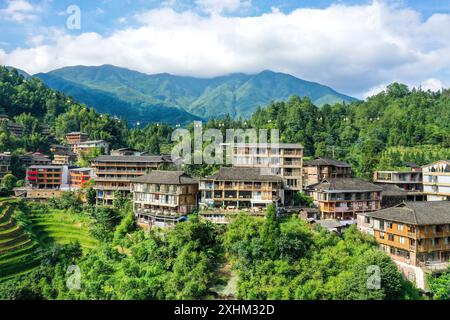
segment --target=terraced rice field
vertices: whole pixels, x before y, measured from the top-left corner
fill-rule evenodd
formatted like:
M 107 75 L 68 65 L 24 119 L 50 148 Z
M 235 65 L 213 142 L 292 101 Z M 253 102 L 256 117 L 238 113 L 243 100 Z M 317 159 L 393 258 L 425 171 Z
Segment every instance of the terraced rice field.
M 39 266 L 40 262 L 39 256 L 37 252 L 38 249 L 44 249 L 55 243 L 62 244 L 68 244 L 77 240 L 81 245 L 84 251 L 91 249 L 97 246 L 98 242 L 89 235 L 89 218 L 81 215 L 71 214 L 64 211 L 54 210 L 47 212 L 32 213 L 30 217 L 31 223 L 31 228 L 28 233 L 15 222 L 13 207 L 7 201 L 0 201 L 0 282 L 22 274 L 28 273 Z
M 75 215 L 69 214 L 63 211 L 53 210 L 44 214 L 36 214 L 31 217 L 33 223 L 32 232 L 43 246 L 49 245 L 55 242 L 61 244 L 68 244 L 71 242 L 78 241 L 85 250 L 94 248 L 98 244 L 96 240 L 89 235 L 89 231 L 88 227 L 89 223 L 89 218 L 79 215 Z
M 31 271 L 39 265 L 39 259 L 36 253 L 36 249 L 39 247 L 37 243 L 31 240 L 30 235 L 19 227 L 13 217 L 13 210 L 9 205 L 1 204 L 0 207 L 0 281 L 2 281 L 20 274 L 23 274 Z

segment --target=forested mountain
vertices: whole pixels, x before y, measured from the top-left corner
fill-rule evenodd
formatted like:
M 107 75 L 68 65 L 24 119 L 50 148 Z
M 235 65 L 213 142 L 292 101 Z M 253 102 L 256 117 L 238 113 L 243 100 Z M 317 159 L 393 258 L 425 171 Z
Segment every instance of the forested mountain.
M 264 71 L 255 75 L 248 75 L 240 73 L 208 79 L 161 74 L 149 75 L 130 70 L 109 65 L 95 67 L 76 66 L 63 68 L 44 74 L 35 74 L 49 86 L 74 97 L 80 101 L 95 107 L 98 111 L 120 116 L 126 116 L 132 123 L 138 121 L 142 123 L 155 122 L 164 122 L 172 124 L 184 124 L 200 117 L 205 119 L 213 117 L 220 117 L 228 114 L 234 117 L 250 117 L 257 107 L 266 105 L 273 100 L 284 100 L 293 95 L 309 97 L 316 105 L 320 106 L 326 103 L 351 102 L 357 100 L 341 94 L 328 87 L 315 83 L 302 80 L 287 74 Z

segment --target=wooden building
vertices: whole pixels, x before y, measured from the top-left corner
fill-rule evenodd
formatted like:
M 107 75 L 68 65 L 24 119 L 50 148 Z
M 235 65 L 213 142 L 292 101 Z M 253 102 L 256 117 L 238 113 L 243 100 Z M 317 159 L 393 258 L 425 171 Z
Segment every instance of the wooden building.
M 50 165 L 52 161 L 48 155 L 45 155 L 39 152 L 34 152 L 36 153 L 28 153 L 23 155 L 19 157 L 19 161 L 21 165 L 26 167 L 33 166 Z
M 95 149 L 101 149 L 103 154 L 109 154 L 109 144 L 107 141 L 101 140 L 93 140 L 91 141 L 86 141 L 75 143 L 73 145 L 73 152 L 77 154 L 77 155 L 81 155 L 82 153 L 87 154 L 90 150 Z
M 65 166 L 40 165 L 36 166 L 31 166 L 27 168 L 26 175 L 26 181 L 32 189 L 60 189 L 63 187 L 68 185 L 68 168 L 69 167 Z
M 336 219 L 341 220 L 356 219 L 356 215 L 360 213 L 375 211 L 381 209 L 381 194 L 382 188 L 378 186 L 363 180 L 354 178 L 325 178 L 319 183 L 311 185 L 306 187 L 306 193 L 313 197 L 315 205 L 319 207 L 322 219 Z
M 181 171 L 164 171 L 154 170 L 147 174 L 137 178 L 131 179 L 131 190 L 133 194 L 133 211 L 139 223 L 151 227 L 155 226 L 162 227 L 172 226 L 178 222 L 186 220 L 188 214 L 194 211 L 197 207 L 198 185 L 198 181 Z
M 7 130 L 16 136 L 20 137 L 21 136 L 22 136 L 24 132 L 24 128 L 22 125 L 15 122 L 8 116 L 6 115 L 0 115 L 0 125 L 1 125 L 5 124 Z
M 160 169 L 172 163 L 170 157 L 166 156 L 100 156 L 93 160 L 92 165 L 95 176 L 95 184 L 94 188 L 97 193 L 97 204 L 112 205 L 114 200 L 114 196 L 115 192 L 119 192 L 123 196 L 127 196 L 130 192 L 130 185 L 131 179 L 144 175 L 152 170 Z
M 66 140 L 67 144 L 72 145 L 83 142 L 88 140 L 88 136 L 86 133 L 78 132 L 71 132 L 67 134 L 66 135 Z
M 73 165 L 77 160 L 77 156 L 73 151 L 69 150 L 60 150 L 53 153 L 53 157 L 52 164 L 57 165 Z
M 450 265 L 450 202 L 405 202 L 399 205 L 375 212 L 365 213 L 358 217 L 358 227 L 362 231 L 373 235 L 381 248 L 393 258 L 406 278 L 416 283 L 419 288 L 426 289 L 426 274 L 447 270 Z
M 256 168 L 226 167 L 222 167 L 219 172 L 208 177 L 200 179 L 201 203 L 202 208 L 201 215 L 205 218 L 217 223 L 227 223 L 227 216 L 242 211 L 258 215 L 264 215 L 264 209 L 270 204 L 283 204 L 284 198 L 283 179 L 278 176 L 261 174 L 261 170 Z
M 256 144 L 242 143 L 232 144 L 232 162 L 234 167 L 255 168 L 261 168 L 263 174 L 280 176 L 283 180 L 285 195 L 285 200 L 290 201 L 295 193 L 300 192 L 303 187 L 303 146 L 300 144 L 289 144 L 283 143 L 275 144 L 267 143 L 269 144 L 260 143 Z
M 398 187 L 406 192 L 408 202 L 409 201 L 424 201 L 423 188 L 423 181 L 422 172 L 420 168 L 415 168 L 415 167 L 407 171 L 378 171 L 374 172 L 373 180 L 375 184 L 382 185 L 393 185 Z
M 8 153 L 0 153 L 0 184 L 4 177 L 4 176 L 11 173 L 11 155 Z
M 352 166 L 345 162 L 325 157 L 318 157 L 312 160 L 305 161 L 303 165 L 303 175 L 304 185 L 307 186 L 321 182 L 323 179 L 332 178 L 352 178 Z
M 86 188 L 88 183 L 90 179 L 94 177 L 94 173 L 92 168 L 75 168 L 73 169 L 69 169 L 69 186 L 71 190 L 78 189 Z

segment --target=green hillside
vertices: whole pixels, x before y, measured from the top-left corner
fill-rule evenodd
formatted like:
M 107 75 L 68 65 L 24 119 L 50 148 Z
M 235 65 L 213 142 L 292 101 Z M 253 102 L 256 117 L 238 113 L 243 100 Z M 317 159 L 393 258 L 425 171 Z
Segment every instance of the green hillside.
M 58 69 L 46 74 L 37 74 L 47 85 L 74 97 L 82 102 L 95 107 L 98 111 L 126 117 L 132 122 L 166 122 L 172 124 L 191 122 L 193 119 L 217 117 L 229 114 L 235 117 L 250 117 L 258 106 L 266 105 L 274 100 L 284 100 L 293 95 L 309 97 L 318 107 L 327 103 L 332 104 L 339 102 L 351 102 L 357 100 L 339 93 L 328 87 L 315 83 L 302 80 L 287 74 L 266 71 L 253 75 L 238 73 L 225 76 L 207 79 L 177 76 L 166 74 L 149 75 L 130 70 L 109 65 L 96 67 L 77 66 Z

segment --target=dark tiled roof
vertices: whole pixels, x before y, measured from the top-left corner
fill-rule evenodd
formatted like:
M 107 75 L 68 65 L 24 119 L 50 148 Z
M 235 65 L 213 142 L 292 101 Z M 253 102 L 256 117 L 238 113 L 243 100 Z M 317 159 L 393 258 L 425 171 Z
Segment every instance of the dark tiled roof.
M 390 184 L 383 184 L 379 183 L 381 184 L 376 184 L 382 188 L 382 195 L 385 196 L 405 196 L 405 198 L 408 194 L 408 192 L 402 189 L 396 185 Z
M 257 168 L 250 168 L 228 167 L 221 167 L 220 171 L 206 178 L 208 180 L 234 181 L 246 181 L 269 182 L 282 182 L 282 178 L 274 175 L 266 175 L 262 174 L 261 169 Z
M 135 178 L 130 180 L 132 182 L 146 183 L 167 184 L 177 185 L 182 184 L 197 184 L 198 182 L 197 180 L 189 176 L 182 171 L 172 171 L 153 170 L 149 174 Z
M 61 149 L 59 150 L 58 150 L 53 153 L 54 155 L 63 156 L 76 156 L 76 155 L 73 151 L 66 149 Z
M 328 166 L 343 167 L 347 167 L 351 168 L 351 165 L 345 162 L 325 157 L 317 157 L 317 158 L 307 161 L 304 162 L 304 166 Z
M 365 216 L 369 216 L 369 217 L 415 225 L 427 225 L 446 224 L 450 224 L 450 202 L 446 201 L 432 201 L 430 202 L 406 202 L 394 207 L 380 210 L 375 212 L 366 213 Z
M 381 187 L 366 181 L 360 179 L 354 178 L 325 178 L 322 182 L 308 186 L 307 189 L 311 190 L 330 191 L 344 191 L 348 192 L 353 191 L 362 191 L 360 192 L 369 191 L 381 191 L 382 189 Z
M 320 225 L 322 227 L 327 229 L 340 228 L 341 226 L 340 222 L 338 220 L 330 219 L 326 219 L 324 220 L 317 220 L 316 223 Z
M 411 168 L 420 168 L 420 166 L 412 162 L 404 162 L 404 165 Z
M 93 160 L 93 162 L 121 162 L 128 163 L 126 162 L 133 163 L 162 163 L 171 162 L 170 156 L 161 155 L 145 156 L 116 156 L 104 155 L 98 157 Z

